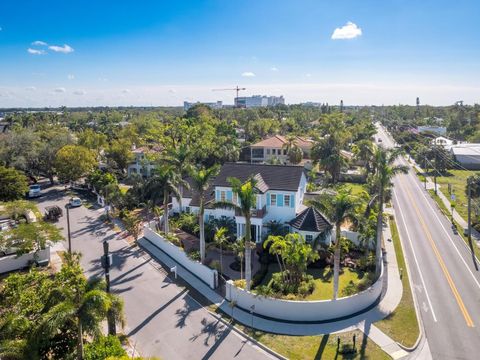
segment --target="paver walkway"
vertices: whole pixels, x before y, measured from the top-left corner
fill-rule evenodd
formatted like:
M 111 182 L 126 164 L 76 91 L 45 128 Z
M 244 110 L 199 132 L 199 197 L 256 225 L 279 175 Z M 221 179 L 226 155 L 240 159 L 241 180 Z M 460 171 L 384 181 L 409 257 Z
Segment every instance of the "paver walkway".
M 396 342 L 385 334 L 373 324 L 389 315 L 398 305 L 402 296 L 403 289 L 392 241 L 385 240 L 387 281 L 385 293 L 378 306 L 362 314 L 344 320 L 326 323 L 316 324 L 287 323 L 257 316 L 238 308 L 232 309 L 226 300 L 187 270 L 150 242 L 145 238 L 139 239 L 139 244 L 168 268 L 177 265 L 177 274 L 192 286 L 210 301 L 215 304 L 224 312 L 233 316 L 235 320 L 248 326 L 252 324 L 255 329 L 273 333 L 292 335 L 313 335 L 351 331 L 357 329 L 362 331 L 394 359 L 399 359 L 408 355 Z M 387 225 L 384 229 L 384 239 L 391 239 L 390 229 Z

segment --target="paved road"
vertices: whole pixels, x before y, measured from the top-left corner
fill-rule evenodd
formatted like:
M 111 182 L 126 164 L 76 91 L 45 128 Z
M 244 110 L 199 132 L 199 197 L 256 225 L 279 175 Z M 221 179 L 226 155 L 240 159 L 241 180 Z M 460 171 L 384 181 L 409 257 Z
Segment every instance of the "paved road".
M 163 359 L 265 359 L 271 357 L 225 326 L 203 308 L 189 295 L 188 290 L 172 282 L 163 269 L 137 247 L 128 244 L 100 221 L 101 210 L 89 210 L 83 206 L 70 210 L 72 245 L 73 251 L 80 251 L 83 255 L 81 262 L 87 276 L 96 276 L 103 275 L 98 258 L 103 252 L 102 241 L 108 238 L 113 257 L 113 267 L 111 271 L 112 290 L 124 298 L 126 311 L 127 325 L 124 331 L 143 356 L 158 356 Z M 54 204 L 62 206 L 68 201 L 60 187 L 45 190 L 45 195 L 37 200 L 42 213 L 46 206 Z M 66 215 L 58 221 L 66 238 Z
M 397 214 L 397 221 L 413 284 L 416 297 L 418 301 L 430 350 L 434 359 L 480 359 L 480 265 L 460 237 L 453 234 L 450 221 L 439 211 L 435 203 L 424 189 L 412 169 L 409 174 L 397 176 L 394 181 L 393 203 Z M 392 140 L 381 127 L 378 134 L 382 141 L 382 146 L 390 147 L 394 145 Z

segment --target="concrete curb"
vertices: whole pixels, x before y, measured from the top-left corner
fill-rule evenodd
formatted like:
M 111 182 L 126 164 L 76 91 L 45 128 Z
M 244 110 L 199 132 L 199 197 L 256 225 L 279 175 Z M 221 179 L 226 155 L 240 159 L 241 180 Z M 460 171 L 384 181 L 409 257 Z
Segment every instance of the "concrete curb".
M 249 335 L 239 329 L 229 322 L 226 321 L 222 316 L 215 313 L 209 310 L 208 308 L 204 307 L 210 314 L 225 325 L 230 328 L 238 334 L 254 344 L 266 352 L 282 360 L 288 360 L 288 358 L 276 352 L 260 342 L 256 340 Z

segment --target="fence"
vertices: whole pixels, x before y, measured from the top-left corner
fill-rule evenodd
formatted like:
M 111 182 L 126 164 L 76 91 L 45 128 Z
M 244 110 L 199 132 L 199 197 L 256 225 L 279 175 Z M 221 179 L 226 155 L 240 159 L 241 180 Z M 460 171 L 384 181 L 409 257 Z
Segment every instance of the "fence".
M 215 289 L 218 285 L 218 274 L 216 270 L 213 270 L 197 261 L 191 260 L 184 251 L 167 240 L 153 230 L 150 226 L 146 225 L 144 228 L 144 237 L 157 247 L 168 255 L 178 263 L 212 288 Z

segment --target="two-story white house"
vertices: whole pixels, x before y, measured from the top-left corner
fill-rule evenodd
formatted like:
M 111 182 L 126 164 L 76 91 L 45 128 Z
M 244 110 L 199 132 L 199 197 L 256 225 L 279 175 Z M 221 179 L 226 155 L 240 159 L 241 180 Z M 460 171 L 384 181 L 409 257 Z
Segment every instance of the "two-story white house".
M 215 218 L 229 217 L 235 219 L 237 227 L 237 237 L 243 237 L 245 233 L 245 216 L 230 209 L 212 207 L 216 201 L 229 201 L 235 204 L 239 202 L 230 185 L 229 178 L 237 178 L 243 182 L 252 176 L 256 181 L 256 202 L 255 207 L 251 209 L 251 228 L 252 240 L 260 243 L 268 232 L 268 225 L 270 221 L 276 221 L 284 224 L 289 227 L 292 231 L 301 233 L 309 241 L 316 239 L 320 234 L 331 229 L 331 224 L 317 211 L 310 210 L 303 203 L 307 180 L 302 166 L 294 166 L 236 163 L 228 163 L 223 165 L 218 175 L 214 180 L 206 194 L 205 221 Z M 188 212 L 199 212 L 199 196 L 191 190 L 184 189 L 182 201 L 182 208 Z M 172 203 L 173 212 L 180 212 L 180 205 L 177 200 L 173 198 Z M 330 242 L 330 237 L 325 240 Z
M 150 148 L 146 147 L 141 147 L 137 148 L 135 146 L 132 150 L 134 157 L 133 162 L 129 164 L 127 168 L 127 173 L 129 177 L 133 174 L 139 174 L 144 177 L 148 177 L 151 175 L 152 171 L 155 167 L 150 158 L 150 156 L 160 152 L 162 150 L 158 147 L 154 147 Z

